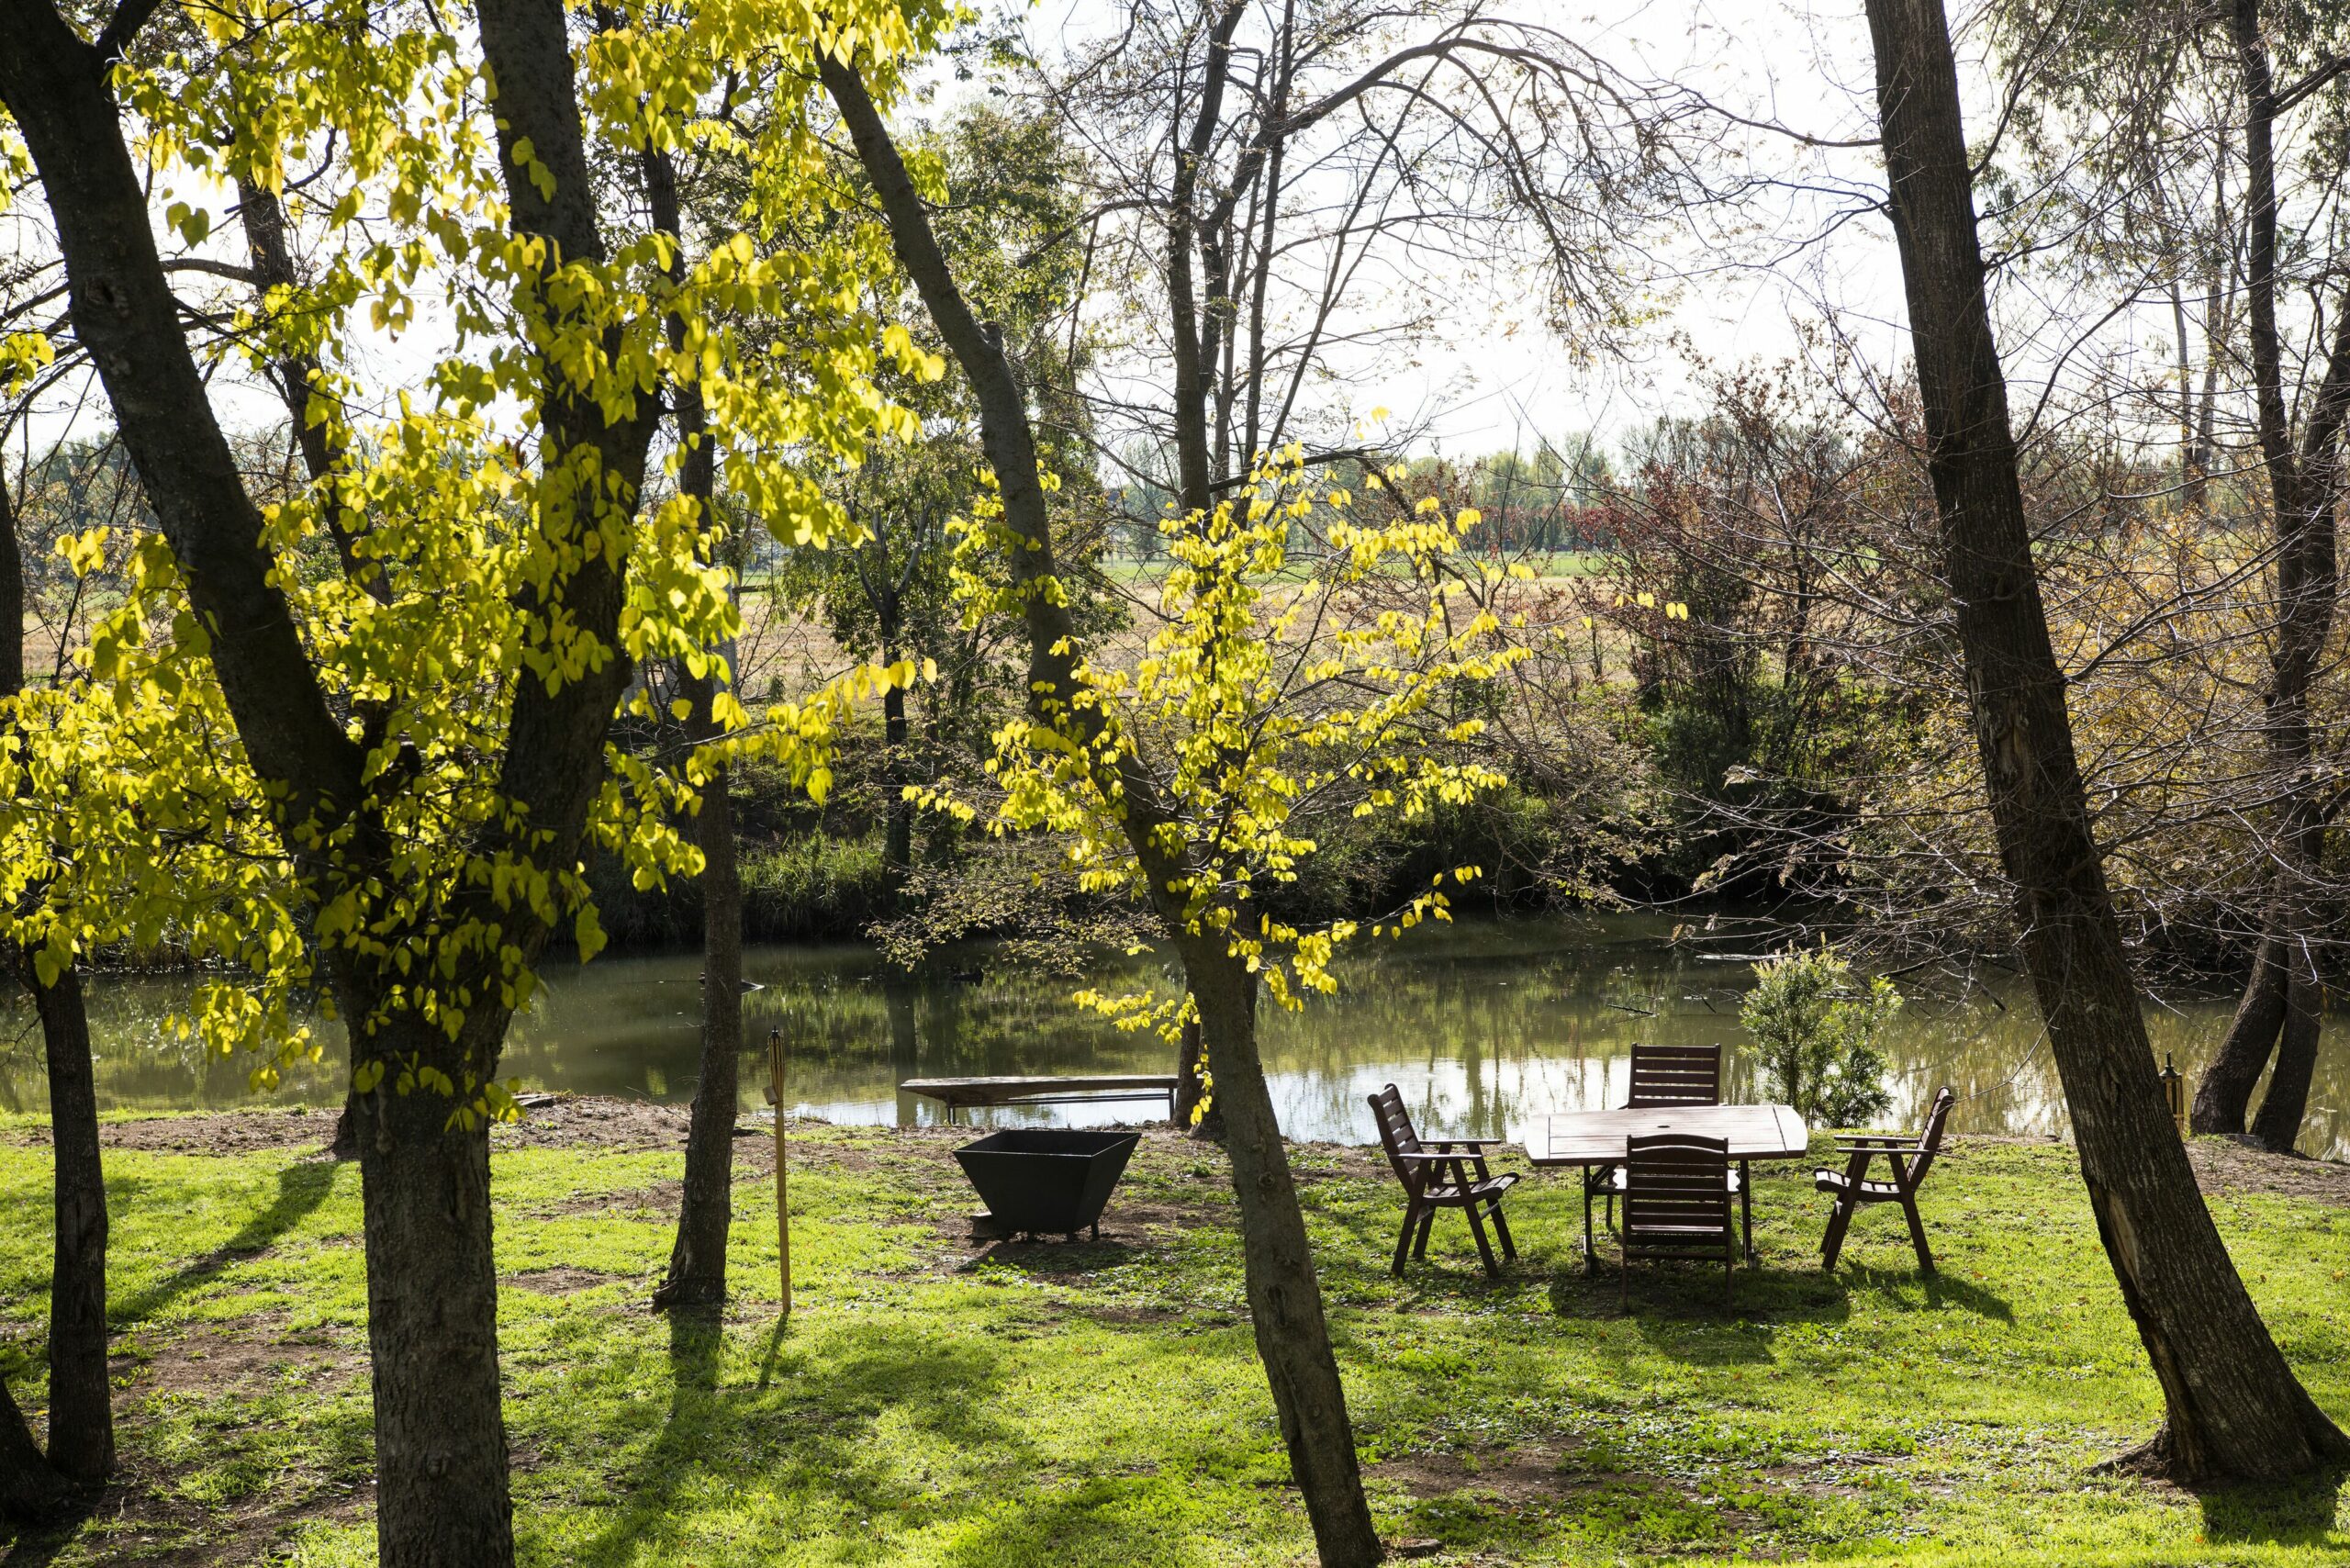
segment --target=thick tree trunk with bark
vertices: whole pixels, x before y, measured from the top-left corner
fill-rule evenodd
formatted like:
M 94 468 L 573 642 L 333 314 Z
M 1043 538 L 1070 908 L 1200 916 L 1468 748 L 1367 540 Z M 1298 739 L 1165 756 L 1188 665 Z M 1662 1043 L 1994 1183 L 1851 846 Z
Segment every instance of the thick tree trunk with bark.
M 2165 1426 L 2140 1458 L 2185 1481 L 2289 1477 L 2350 1456 L 2350 1441 L 2312 1404 L 2278 1351 L 2227 1256 L 2166 1111 L 2087 809 L 2065 703 L 2033 564 L 2001 370 L 1991 330 L 1956 75 L 1942 0 L 1868 0 L 1894 224 L 1902 262 L 1943 546 L 1986 782 L 2003 863 L 2017 890 L 2019 932 L 2075 1128 L 2085 1182 L 2105 1249 L 2165 1398 Z
M 434 1092 L 393 1093 L 388 1087 L 359 1098 L 358 1109 L 377 1485 L 378 1557 L 386 1568 L 501 1568 L 514 1561 L 508 1452 L 500 1404 L 487 1126 L 449 1127 L 450 1102 Z M 385 1058 L 417 1050 L 430 1062 L 446 1057 L 447 1042 L 427 1025 L 388 1028 L 374 1043 Z
M 91 1039 L 79 975 L 70 968 L 44 987 L 27 957 L 23 974 L 40 1019 L 49 1083 L 54 1157 L 54 1236 L 48 1355 L 50 1372 L 48 1462 L 62 1476 L 77 1483 L 102 1483 L 114 1469 L 115 1441 L 111 1418 L 106 1272 L 108 1222 L 98 1129 Z
M 1210 1086 L 1218 1070 L 1203 1046 L 1201 1025 L 1196 1022 L 1183 1024 L 1179 1046 L 1178 1080 L 1172 1119 L 1177 1129 L 1203 1141 L 1222 1143 L 1227 1132 L 1220 1101 Z
M 1201 1016 L 1201 1036 L 1211 1058 L 1241 1220 L 1246 1286 L 1256 1345 L 1272 1387 L 1289 1458 L 1326 1565 L 1377 1563 L 1383 1553 L 1364 1499 L 1350 1421 L 1330 1341 L 1311 1248 L 1281 1134 L 1267 1085 L 1256 1037 L 1257 978 L 1216 939 L 1191 939 L 1183 947 L 1187 977 Z
M 2257 946 L 2252 969 L 2230 1027 L 2197 1088 L 2190 1112 L 2190 1129 L 2197 1134 L 2242 1134 L 2252 1094 L 2284 1019 L 2289 980 L 2283 944 L 2273 933 L 2263 936 Z
M 2284 352 L 2277 322 L 2278 204 L 2273 144 L 2281 105 L 2267 49 L 2260 0 L 2234 0 L 2228 16 L 2246 105 L 2246 303 L 2258 442 L 2269 488 L 2275 540 L 2277 613 L 2265 725 L 2277 800 L 2274 863 L 2262 950 L 2277 949 L 2298 989 L 2313 981 L 2302 939 L 2322 923 L 2311 897 L 2321 876 L 2327 826 L 2320 801 L 2310 701 L 2335 613 L 2339 580 L 2334 515 L 2339 498 L 2344 423 L 2350 411 L 2350 315 L 2342 316 L 2297 449 L 2283 380 Z M 2256 967 L 2232 1026 L 2199 1091 L 2194 1126 L 2198 1131 L 2241 1131 L 2251 1091 L 2275 1048 L 2281 1056 L 2255 1131 L 2276 1147 L 2290 1149 L 2305 1111 L 2316 1036 L 2300 1036 L 2274 979 Z M 2284 1050 L 2310 1058 L 2287 1070 Z
M 1185 932 L 1180 910 L 1161 909 L 1183 952 L 1232 1144 L 1256 1333 L 1286 1443 L 1326 1568 L 1360 1568 L 1382 1555 L 1360 1486 L 1350 1429 L 1294 1189 L 1254 1042 L 1253 983 L 1219 940 Z M 1046 587 L 1057 580 L 1056 554 L 1025 402 L 1000 344 L 975 317 L 937 243 L 925 209 L 855 65 L 821 54 L 817 64 L 888 218 L 897 255 L 971 386 L 980 411 L 983 445 L 998 483 L 1013 583 L 1020 590 L 1030 655 L 1026 688 L 1031 714 L 1091 748 L 1100 734 L 1100 711 L 1076 704 L 1078 643 L 1065 600 Z M 1174 825 L 1156 780 L 1129 749 L 1102 766 L 1114 770 L 1127 841 L 1151 887 L 1163 889 L 1182 873 L 1159 830 Z
M 50 0 L 0 0 L 0 96 L 30 151 L 65 265 L 73 325 L 95 364 L 196 614 L 212 630 L 212 661 L 246 756 L 269 790 L 285 847 L 313 900 L 360 895 L 363 922 L 387 916 L 388 935 L 405 937 L 375 875 L 390 857 L 371 793 L 366 744 L 352 737 L 307 651 L 257 508 L 213 409 L 155 245 L 153 217 L 107 84 L 110 61 L 155 7 L 123 6 L 98 45 L 84 41 Z M 451 1129 L 453 1101 L 429 1088 L 400 1095 L 387 1083 L 367 1098 L 359 1119 L 375 1375 L 379 1559 L 389 1568 L 503 1568 L 513 1552 L 498 1369 L 486 1128 Z M 614 652 L 589 670 L 557 683 L 516 682 L 495 779 L 512 813 L 479 834 L 473 851 L 551 871 L 573 864 L 600 775 L 599 764 L 613 711 L 632 673 L 619 639 L 626 563 L 576 543 L 626 521 L 641 490 L 653 417 L 649 398 L 615 411 L 548 364 L 532 404 L 546 450 L 594 465 L 599 483 L 578 487 L 548 475 L 534 521 L 565 562 L 523 609 L 551 639 L 556 629 Z M 476 0 L 483 60 L 494 74 L 496 128 L 511 229 L 568 260 L 601 260 L 603 248 L 562 0 Z M 340 1004 L 354 1025 L 353 1065 L 431 1066 L 463 1085 L 495 1075 L 509 1013 L 476 1002 L 458 1041 L 390 1001 L 397 992 L 348 948 L 330 948 Z M 458 894 L 455 915 L 500 923 L 516 962 L 534 962 L 548 931 L 531 909 L 498 906 L 487 894 Z M 583 321 L 577 302 L 549 290 L 523 303 L 554 332 Z M 603 353 L 618 353 L 621 328 L 600 328 Z
M 2253 1135 L 2270 1148 L 2282 1152 L 2294 1151 L 2305 1114 L 2322 1034 L 2323 990 L 2321 983 L 2296 968 L 2290 981 L 2288 999 L 2268 1088 L 2250 1129 Z

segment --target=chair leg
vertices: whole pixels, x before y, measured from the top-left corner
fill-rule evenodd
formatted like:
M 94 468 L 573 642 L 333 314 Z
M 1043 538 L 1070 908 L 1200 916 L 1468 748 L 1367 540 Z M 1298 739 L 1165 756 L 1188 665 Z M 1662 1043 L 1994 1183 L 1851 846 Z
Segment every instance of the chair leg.
M 1920 1215 L 1915 1202 L 1914 1193 L 1904 1193 L 1902 1204 L 1921 1271 L 1926 1274 L 1933 1274 L 1935 1268 Z
M 1845 1235 L 1852 1215 L 1854 1204 L 1852 1198 L 1845 1197 L 1837 1200 L 1831 1213 L 1823 1243 L 1823 1270 L 1833 1271 Z
M 1490 1213 L 1504 1257 L 1509 1260 L 1515 1261 L 1517 1256 L 1507 1223 L 1504 1215 L 1500 1199 L 1494 1199 L 1492 1204 Z
M 1432 1205 L 1423 1210 L 1412 1254 L 1416 1260 L 1425 1261 L 1427 1249 L 1436 1211 Z
M 1404 1274 L 1411 1242 L 1419 1215 L 1416 1205 L 1408 1204 L 1392 1263 L 1392 1273 L 1399 1278 Z
M 1479 1205 L 1472 1202 L 1465 1206 L 1464 1211 L 1487 1276 L 1491 1278 L 1499 1278 L 1500 1269 L 1479 1212 Z
M 1592 1215 L 1593 1206 L 1590 1173 L 1586 1170 L 1583 1190 L 1583 1249 L 1587 1277 L 1595 1273 L 1595 1248 Z

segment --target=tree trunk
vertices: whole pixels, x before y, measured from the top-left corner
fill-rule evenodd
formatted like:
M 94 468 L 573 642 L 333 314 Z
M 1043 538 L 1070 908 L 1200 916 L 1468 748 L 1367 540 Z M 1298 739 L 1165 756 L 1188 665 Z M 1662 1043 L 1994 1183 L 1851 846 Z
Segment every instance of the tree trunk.
M 885 796 L 885 865 L 894 884 L 901 887 L 912 868 L 914 804 L 903 798 L 907 782 L 905 751 L 909 737 L 905 691 L 893 684 L 883 694 L 884 737 L 883 782 Z M 893 644 L 884 656 L 886 662 L 897 656 Z
M 53 1249 L 48 1358 L 50 1367 L 48 1470 L 69 1482 L 97 1483 L 112 1473 L 115 1455 L 107 1359 L 106 1259 L 108 1225 L 88 1022 L 79 976 L 70 965 L 50 986 L 42 986 L 29 950 L 14 952 L 22 982 L 32 994 L 41 1027 L 49 1087 L 53 1154 Z M 0 476 L 0 698 L 12 703 L 24 692 L 24 561 L 13 500 Z M 29 1498 L 46 1490 L 37 1476 L 17 1483 L 0 1481 L 0 1491 L 25 1488 Z M 22 1467 L 0 1458 L 0 1467 L 17 1471 Z M 28 1447 L 31 1437 L 15 1419 Z M 15 1415 L 0 1412 L 0 1427 Z
M 2190 1113 L 2190 1129 L 2197 1134 L 2242 1134 L 2251 1099 L 2285 1015 L 2288 981 L 2282 942 L 2272 934 L 2261 939 L 2234 1019 L 2197 1088 Z
M 1172 433 L 1177 450 L 1177 502 L 1183 513 L 1205 513 L 1214 502 L 1209 405 L 1220 311 L 1230 303 L 1213 296 L 1202 305 L 1195 278 L 1194 252 L 1202 239 L 1197 194 L 1222 121 L 1224 97 L 1230 76 L 1233 38 L 1247 8 L 1247 0 L 1225 0 L 1211 25 L 1193 123 L 1178 148 L 1168 201 L 1167 276 L 1173 364 Z
M 2310 962 L 2304 955 L 2292 967 L 2289 998 L 2270 1082 L 2251 1128 L 2253 1135 L 2276 1152 L 2293 1153 L 2304 1118 L 2322 1027 L 2323 988 L 2320 982 L 2302 969 Z
M 723 1303 L 727 1290 L 726 1258 L 730 1226 L 733 1130 L 739 1112 L 739 1072 L 743 1043 L 742 1000 L 743 902 L 728 767 L 715 767 L 701 789 L 697 841 L 706 858 L 701 877 L 704 959 L 699 1074 L 689 1119 L 685 1176 L 678 1226 L 666 1277 L 653 1297 L 656 1308 Z M 685 382 L 673 388 L 676 426 L 685 451 L 679 473 L 679 490 L 697 503 L 706 561 L 716 554 L 715 460 L 700 386 Z M 674 238 L 682 234 L 676 165 L 669 154 L 655 148 L 643 155 L 653 225 Z M 723 687 L 715 667 L 684 683 L 692 707 L 688 736 L 696 745 L 721 740 L 726 732 L 713 706 Z M 674 317 L 666 324 L 673 347 L 684 343 L 684 323 Z M 685 259 L 681 249 L 673 253 L 672 275 L 683 281 Z
M 1246 1283 L 1256 1344 L 1271 1388 L 1294 1479 L 1302 1493 L 1325 1568 L 1378 1562 L 1383 1554 L 1363 1495 L 1351 1426 L 1327 1331 L 1317 1277 L 1291 1169 L 1258 1053 L 1255 1027 L 1257 980 L 1242 962 L 1225 954 L 1220 937 L 1186 943 L 1186 970 L 1201 1016 L 1201 1036 L 1214 1066 L 1216 1101 L 1223 1108 L 1234 1185 L 1240 1211 Z
M 2324 375 L 2312 399 L 2297 451 L 2283 380 L 2283 349 L 2277 318 L 2278 215 L 2273 136 L 2279 106 L 2259 0 L 2234 0 L 2229 17 L 2246 105 L 2246 301 L 2258 443 L 2269 488 L 2276 544 L 2276 628 L 2264 728 L 2277 786 L 2276 864 L 2265 928 L 2287 958 L 2318 923 L 2308 898 L 2322 866 L 2326 824 L 2318 802 L 2310 700 L 2334 615 L 2338 586 L 2334 512 L 2338 498 L 2343 424 L 2350 403 L 2350 317 L 2338 321 Z M 2238 1131 L 2249 1094 L 2274 1046 L 2294 1027 L 2281 995 L 2255 1012 L 2255 991 L 2268 982 L 2256 969 L 2214 1070 L 2225 1093 L 2213 1095 L 2213 1130 Z M 2280 1103 L 2272 1122 L 2298 1132 L 2301 1104 Z M 2288 1048 L 2315 1048 L 2314 1034 L 2287 1040 Z
M 704 909 L 702 1023 L 699 1076 L 689 1118 L 685 1178 L 677 1231 L 666 1276 L 652 1299 L 657 1308 L 722 1303 L 727 1290 L 726 1263 L 730 1223 L 733 1130 L 739 1112 L 739 1074 L 742 1051 L 742 893 L 726 768 L 719 768 L 704 787 L 698 837 L 707 861 L 700 880 Z M 695 700 L 697 714 L 710 713 L 711 682 L 703 680 Z
M 238 205 L 254 275 L 256 305 L 266 311 L 272 289 L 294 287 L 299 281 L 286 240 L 287 219 L 279 195 L 246 177 L 238 181 Z M 346 456 L 330 424 L 314 422 L 308 417 L 313 380 L 322 368 L 313 354 L 292 354 L 281 357 L 274 365 L 277 385 L 305 469 L 314 486 L 323 486 Z M 326 504 L 321 514 L 346 577 L 383 604 L 390 601 L 389 581 L 384 570 L 356 554 L 351 521 L 341 506 Z M 330 1158 L 344 1163 L 358 1159 L 355 1096 L 347 1092 L 328 1147 Z
M 2184 1481 L 2305 1475 L 2350 1453 L 2350 1441 L 2317 1409 L 2277 1349 L 2221 1244 L 2166 1110 L 2087 810 L 2065 702 L 2033 566 L 2003 379 L 1991 329 L 1954 64 L 1942 0 L 1867 0 L 1894 224 L 1903 269 L 1943 547 L 1988 798 L 2005 869 L 2016 887 L 2021 943 L 2075 1126 L 2085 1182 L 2105 1249 L 2165 1398 L 2165 1425 L 2136 1459 Z
M 111 1418 L 106 1270 L 108 1223 L 96 1111 L 91 1040 L 79 976 L 69 967 L 51 986 L 42 987 L 28 958 L 24 978 L 34 997 L 42 1029 L 50 1091 L 55 1165 L 53 1180 L 55 1227 L 48 1355 L 50 1372 L 48 1464 L 62 1476 L 78 1483 L 101 1483 L 114 1469 L 115 1441 Z
M 378 1560 L 383 1568 L 504 1568 L 514 1561 L 507 1451 L 501 1410 L 487 1126 L 448 1127 L 452 1102 L 430 1091 L 398 1094 L 388 1085 L 361 1098 L 358 1105 L 377 1485 Z M 429 1062 L 446 1056 L 446 1044 L 430 1025 L 404 1020 L 386 1026 L 373 1053 L 386 1058 L 417 1051 Z
M 1220 1100 L 1213 1094 L 1210 1082 L 1216 1069 L 1203 1050 L 1200 1025 L 1195 1021 L 1181 1025 L 1173 1122 L 1178 1131 L 1200 1140 L 1221 1143 L 1225 1139 L 1226 1131 Z
M 49 1523 L 69 1515 L 74 1501 L 71 1487 L 46 1463 L 22 1414 L 6 1387 L 0 1379 L 0 1519 L 30 1524 Z

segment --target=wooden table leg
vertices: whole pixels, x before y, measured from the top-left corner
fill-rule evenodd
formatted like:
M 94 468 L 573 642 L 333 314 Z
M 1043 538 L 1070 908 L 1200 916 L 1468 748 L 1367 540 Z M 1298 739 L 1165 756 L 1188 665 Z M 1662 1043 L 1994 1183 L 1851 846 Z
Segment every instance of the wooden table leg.
M 1751 1266 L 1754 1263 L 1756 1256 L 1752 1241 L 1751 1227 L 1751 1163 L 1743 1159 L 1740 1162 L 1741 1215 L 1745 1258 Z

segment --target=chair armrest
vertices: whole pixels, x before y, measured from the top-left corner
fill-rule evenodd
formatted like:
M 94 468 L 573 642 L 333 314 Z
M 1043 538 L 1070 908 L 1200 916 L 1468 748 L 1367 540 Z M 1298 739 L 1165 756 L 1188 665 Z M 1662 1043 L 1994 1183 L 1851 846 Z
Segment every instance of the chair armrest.
M 1468 1149 L 1506 1146 L 1510 1140 L 1504 1138 L 1447 1138 L 1443 1139 L 1422 1139 L 1424 1145 L 1439 1149 L 1455 1148 Z
M 1915 1148 L 1919 1140 L 1915 1137 L 1854 1137 L 1835 1138 L 1834 1143 L 1838 1149 L 1847 1151 L 1860 1151 L 1910 1150 Z
M 1475 1157 L 1467 1153 L 1444 1153 L 1424 1152 L 1395 1154 L 1393 1158 L 1405 1161 L 1452 1163 L 1472 1161 Z

